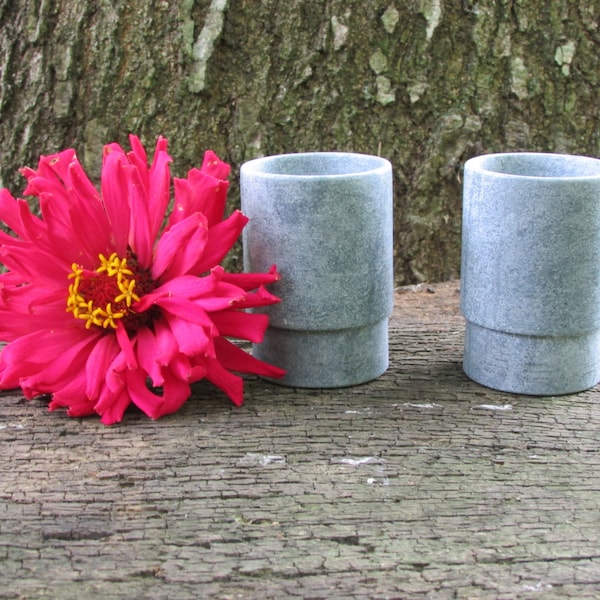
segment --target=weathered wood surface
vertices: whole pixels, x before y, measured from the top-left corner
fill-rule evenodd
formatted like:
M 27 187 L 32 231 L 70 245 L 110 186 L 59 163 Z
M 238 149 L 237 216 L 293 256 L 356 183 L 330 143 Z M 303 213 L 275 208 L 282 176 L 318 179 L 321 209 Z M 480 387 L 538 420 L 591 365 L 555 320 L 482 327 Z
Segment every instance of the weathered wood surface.
M 225 598 L 437 598 L 600 598 L 600 389 L 566 397 L 534 398 L 497 393 L 470 382 L 461 372 L 463 322 L 458 312 L 458 282 L 401 292 L 391 324 L 391 368 L 379 381 L 349 389 L 320 391 L 286 389 L 255 380 L 248 382 L 245 406 L 237 409 L 207 385 L 198 386 L 195 397 L 177 414 L 153 423 L 132 410 L 118 427 L 106 428 L 93 419 L 72 420 L 13 394 L 0 398 L 0 598 Z

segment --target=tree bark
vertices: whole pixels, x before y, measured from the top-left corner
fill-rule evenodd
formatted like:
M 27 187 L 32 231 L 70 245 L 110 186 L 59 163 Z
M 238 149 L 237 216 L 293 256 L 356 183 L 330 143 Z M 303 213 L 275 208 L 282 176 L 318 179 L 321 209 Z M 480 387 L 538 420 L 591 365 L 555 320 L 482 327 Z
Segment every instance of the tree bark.
M 203 151 L 210 147 L 233 166 L 231 204 L 238 203 L 237 173 L 242 162 L 261 155 L 312 150 L 342 150 L 379 154 L 391 160 L 395 174 L 395 235 L 396 275 L 399 283 L 447 279 L 459 275 L 460 243 L 461 170 L 465 160 L 478 153 L 509 150 L 534 150 L 598 155 L 599 147 L 597 87 L 600 74 L 600 7 L 595 0 L 484 0 L 395 2 L 391 0 L 297 0 L 288 4 L 274 0 L 97 0 L 37 0 L 22 4 L 0 0 L 0 182 L 18 195 L 25 183 L 16 170 L 23 165 L 35 166 L 38 156 L 73 146 L 94 178 L 98 176 L 103 144 L 113 141 L 126 143 L 128 132 L 137 133 L 151 146 L 159 133 L 169 138 L 175 176 L 200 163 Z

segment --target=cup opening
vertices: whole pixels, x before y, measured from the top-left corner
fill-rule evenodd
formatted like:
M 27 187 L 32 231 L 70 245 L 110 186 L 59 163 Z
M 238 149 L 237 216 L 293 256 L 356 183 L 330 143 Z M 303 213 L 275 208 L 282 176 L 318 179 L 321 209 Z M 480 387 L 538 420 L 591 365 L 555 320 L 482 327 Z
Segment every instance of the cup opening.
M 310 152 L 306 153 L 286 154 L 265 157 L 252 160 L 242 165 L 242 169 L 251 171 L 257 174 L 290 177 L 329 177 L 359 175 L 389 168 L 389 162 L 383 158 L 366 154 L 339 152 Z
M 600 160 L 591 157 L 562 154 L 517 152 L 509 153 L 484 155 L 471 159 L 479 170 L 507 176 L 519 176 L 533 178 L 581 178 L 600 177 Z

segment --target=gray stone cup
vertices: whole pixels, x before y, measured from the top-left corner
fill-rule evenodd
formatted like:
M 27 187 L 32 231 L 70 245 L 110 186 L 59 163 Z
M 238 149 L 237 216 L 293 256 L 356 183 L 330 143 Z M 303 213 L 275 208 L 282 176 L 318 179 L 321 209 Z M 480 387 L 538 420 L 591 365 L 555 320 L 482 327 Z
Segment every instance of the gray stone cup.
M 282 278 L 269 289 L 281 298 L 281 303 L 261 309 L 271 317 L 263 343 L 253 345 L 253 356 L 287 370 L 286 376 L 277 382 L 285 385 L 312 388 L 343 387 L 367 382 L 383 374 L 388 366 L 388 319 L 393 307 L 393 220 L 392 167 L 388 160 L 375 156 L 338 152 L 315 152 L 270 156 L 253 160 L 242 165 L 240 176 L 242 210 L 250 220 L 242 233 L 245 271 L 265 271 L 275 263 Z
M 502 391 L 543 396 L 573 393 L 593 387 L 600 381 L 600 160 L 582 156 L 523 152 L 486 155 L 467 160 L 464 171 L 461 285 L 461 308 L 466 321 L 463 371 L 472 379 L 488 387 Z

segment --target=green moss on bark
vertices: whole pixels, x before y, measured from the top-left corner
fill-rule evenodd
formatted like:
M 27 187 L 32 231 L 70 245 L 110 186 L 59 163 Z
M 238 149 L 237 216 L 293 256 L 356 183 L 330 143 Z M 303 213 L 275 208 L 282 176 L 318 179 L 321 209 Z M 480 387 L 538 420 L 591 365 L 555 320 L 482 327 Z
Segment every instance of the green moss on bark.
M 342 0 L 302 1 L 283 5 L 275 0 L 132 1 L 123 3 L 58 0 L 50 4 L 13 3 L 2 11 L 3 34 L 0 44 L 0 178 L 17 194 L 23 185 L 16 168 L 36 162 L 39 155 L 72 145 L 96 177 L 103 143 L 115 140 L 125 144 L 130 131 L 138 133 L 150 146 L 159 133 L 169 138 L 176 176 L 200 162 L 204 149 L 211 148 L 232 164 L 231 207 L 239 201 L 238 172 L 242 162 L 264 154 L 313 150 L 343 150 L 380 154 L 390 159 L 394 165 L 396 274 L 399 284 L 459 276 L 460 241 L 461 171 L 465 160 L 476 153 L 509 150 L 557 151 L 597 155 L 600 151 L 599 109 L 596 95 L 600 70 L 600 9 L 594 0 L 551 0 L 544 11 L 528 0 L 442 2 L 437 0 L 411 2 Z M 235 256 L 230 265 L 241 265 Z

